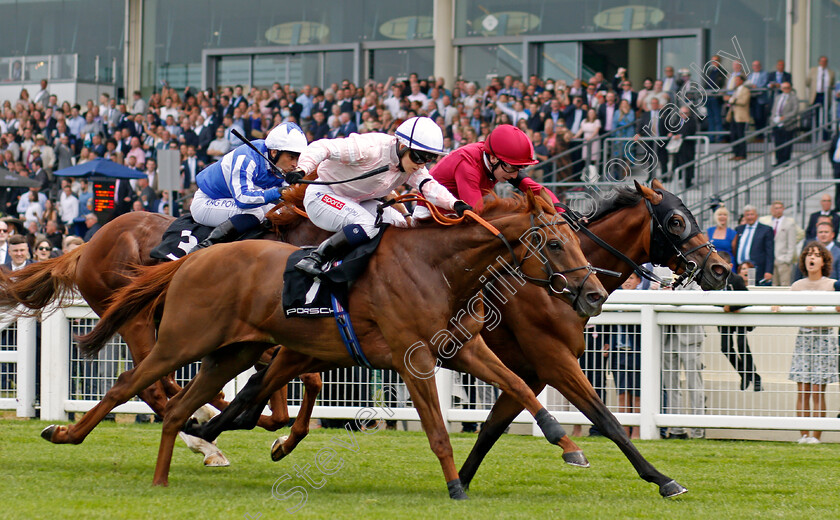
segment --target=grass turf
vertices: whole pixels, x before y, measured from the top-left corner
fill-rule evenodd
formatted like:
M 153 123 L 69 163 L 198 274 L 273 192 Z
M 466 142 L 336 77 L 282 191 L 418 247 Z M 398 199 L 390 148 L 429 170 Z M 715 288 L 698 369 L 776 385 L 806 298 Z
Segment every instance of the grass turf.
M 422 433 L 380 431 L 367 434 L 355 432 L 356 452 L 348 450 L 351 440 L 346 430 L 314 430 L 289 458 L 273 464 L 267 451 L 276 434 L 261 431 L 225 433 L 218 442 L 233 464 L 227 468 L 204 468 L 199 457 L 177 441 L 168 488 L 151 487 L 160 426 L 102 423 L 81 446 L 50 445 L 38 436 L 48 422 L 0 420 L 0 474 L 5 492 L 0 518 L 95 518 L 224 519 L 337 518 L 537 518 L 612 519 L 635 518 L 716 519 L 735 518 L 832 519 L 840 517 L 840 502 L 837 492 L 840 444 L 802 445 L 791 443 L 698 440 L 684 441 L 637 441 L 636 446 L 658 469 L 687 487 L 690 492 L 675 499 L 661 499 L 656 486 L 642 481 L 615 445 L 604 439 L 577 439 L 593 466 L 588 469 L 570 468 L 561 461 L 560 451 L 539 438 L 505 435 L 483 463 L 469 492 L 470 500 L 459 502 L 449 500 L 440 467 Z M 333 447 L 343 466 L 325 477 L 314 466 L 319 449 Z M 456 463 L 461 465 L 474 441 L 475 435 L 452 434 Z M 272 495 L 278 496 L 297 485 L 307 490 L 306 504 L 293 515 L 285 510 L 298 503 L 299 494 L 281 502 Z M 308 473 L 320 488 L 315 489 L 295 474 L 295 465 L 310 465 Z M 322 460 L 322 467 L 336 467 L 339 459 Z M 287 473 L 290 479 L 274 484 Z

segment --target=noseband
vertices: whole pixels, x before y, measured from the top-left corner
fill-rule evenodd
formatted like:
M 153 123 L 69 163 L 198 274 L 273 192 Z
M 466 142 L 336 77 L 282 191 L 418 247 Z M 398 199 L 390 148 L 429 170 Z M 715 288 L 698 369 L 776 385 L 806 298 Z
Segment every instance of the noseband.
M 655 190 L 664 198 L 658 206 L 654 206 L 645 198 L 645 203 L 651 218 L 650 228 L 651 238 L 651 262 L 662 265 L 666 264 L 668 258 L 655 260 L 653 251 L 659 251 L 663 242 L 673 250 L 678 261 L 677 266 L 683 265 L 685 271 L 674 280 L 672 287 L 676 288 L 683 283 L 688 284 L 695 280 L 699 282 L 702 278 L 706 266 L 711 255 L 716 250 L 710 240 L 683 252 L 682 246 L 701 232 L 694 219 L 689 219 L 681 202 L 674 196 L 661 190 Z M 686 227 L 679 236 L 667 231 L 661 222 L 667 222 L 674 215 L 681 216 Z M 703 248 L 708 248 L 708 252 L 700 265 L 688 258 L 689 255 Z M 675 200 L 667 200 L 669 195 Z
M 542 268 L 547 278 L 536 278 L 525 274 L 521 268 L 523 263 L 517 257 L 510 243 L 500 234 L 498 236 L 508 248 L 513 260 L 515 269 L 522 278 L 546 289 L 549 295 L 566 296 L 572 299 L 572 307 L 576 308 L 585 285 L 591 275 L 599 273 L 614 276 L 620 276 L 620 273 L 604 269 L 593 267 L 590 263 L 556 272 L 551 266 L 547 256 L 543 253 L 546 243 L 542 244 L 537 251 L 542 260 Z M 537 246 L 540 242 L 540 229 L 552 227 L 570 223 L 565 219 L 557 222 L 536 224 L 534 215 L 532 213 L 529 239 L 532 245 Z M 586 270 L 587 272 L 575 291 L 569 288 L 568 280 L 565 275 L 580 270 Z M 562 280 L 562 289 L 558 290 L 555 286 L 555 280 Z

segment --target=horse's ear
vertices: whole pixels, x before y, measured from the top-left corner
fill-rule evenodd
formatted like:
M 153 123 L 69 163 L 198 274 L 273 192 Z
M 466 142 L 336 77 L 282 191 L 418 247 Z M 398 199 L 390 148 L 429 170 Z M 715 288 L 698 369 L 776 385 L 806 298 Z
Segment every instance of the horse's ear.
M 643 197 L 651 202 L 652 204 L 657 205 L 662 201 L 662 195 L 645 186 L 641 185 L 638 181 L 634 180 L 634 182 L 637 192 Z
M 553 201 L 547 192 L 547 189 L 540 189 L 538 193 L 538 197 L 546 204 L 542 204 L 544 210 L 550 214 L 555 214 L 556 212 Z
M 529 189 L 525 189 L 525 195 L 530 212 L 531 212 L 537 215 L 543 213 L 543 209 L 533 191 Z
M 663 184 L 661 183 L 659 179 L 656 178 L 655 177 L 651 183 L 651 187 L 655 190 L 664 190 L 665 188 Z

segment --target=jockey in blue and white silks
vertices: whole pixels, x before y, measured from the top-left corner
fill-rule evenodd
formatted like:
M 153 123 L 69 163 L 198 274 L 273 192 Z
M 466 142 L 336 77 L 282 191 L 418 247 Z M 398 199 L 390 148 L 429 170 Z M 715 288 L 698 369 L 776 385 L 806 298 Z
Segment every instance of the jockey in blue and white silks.
M 199 244 L 199 248 L 230 240 L 257 226 L 265 219 L 265 215 L 280 198 L 280 190 L 288 185 L 284 179 L 284 174 L 296 168 L 298 159 L 307 146 L 305 135 L 295 123 L 283 123 L 271 130 L 265 140 L 256 140 L 251 143 L 265 156 L 273 162 L 276 169 L 263 157 L 246 145 L 242 145 L 228 153 L 219 161 L 202 170 L 197 177 L 198 190 L 195 194 L 190 209 L 193 219 L 198 223 L 216 228 L 206 240 Z

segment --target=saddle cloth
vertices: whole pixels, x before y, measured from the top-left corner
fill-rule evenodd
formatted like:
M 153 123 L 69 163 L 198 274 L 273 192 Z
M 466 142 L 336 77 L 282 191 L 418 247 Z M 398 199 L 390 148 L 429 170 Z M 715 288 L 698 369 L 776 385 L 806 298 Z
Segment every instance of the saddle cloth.
M 370 241 L 359 246 L 346 255 L 340 262 L 335 262 L 321 277 L 313 278 L 295 268 L 295 264 L 307 254 L 311 248 L 304 249 L 294 252 L 288 259 L 284 273 L 284 285 L 282 297 L 283 308 L 286 316 L 320 318 L 334 315 L 332 299 L 334 295 L 342 307 L 346 308 L 350 285 L 364 272 L 384 233 L 384 230 Z
M 194 250 L 197 245 L 208 237 L 214 228 L 200 224 L 194 221 L 188 212 L 174 221 L 163 234 L 161 243 L 150 252 L 151 257 L 162 260 L 177 260 Z M 264 235 L 265 231 L 261 226 L 243 234 L 238 240 L 259 238 Z

